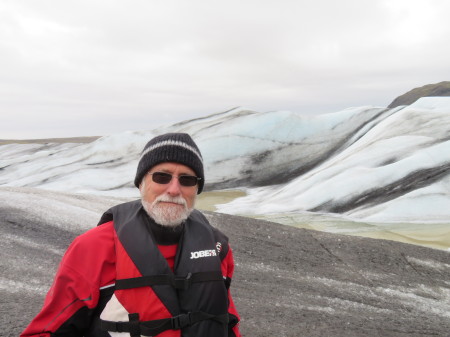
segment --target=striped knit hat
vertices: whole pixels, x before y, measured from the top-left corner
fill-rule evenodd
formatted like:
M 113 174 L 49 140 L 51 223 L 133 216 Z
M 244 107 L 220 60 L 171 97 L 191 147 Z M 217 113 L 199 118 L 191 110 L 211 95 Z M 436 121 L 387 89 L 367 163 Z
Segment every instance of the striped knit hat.
M 167 162 L 176 162 L 190 167 L 201 180 L 199 180 L 197 194 L 200 194 L 204 185 L 204 179 L 203 160 L 199 149 L 191 137 L 185 133 L 168 133 L 156 137 L 150 140 L 146 145 L 142 153 L 140 158 L 134 183 L 138 188 L 145 174 L 154 166 L 160 163 Z

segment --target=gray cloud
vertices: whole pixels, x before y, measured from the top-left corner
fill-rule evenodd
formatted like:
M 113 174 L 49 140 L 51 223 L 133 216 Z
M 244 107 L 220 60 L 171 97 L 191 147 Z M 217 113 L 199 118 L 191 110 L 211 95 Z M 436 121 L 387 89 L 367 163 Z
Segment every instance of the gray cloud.
M 347 107 L 361 105 L 388 105 L 394 97 L 414 87 L 449 79 L 450 70 L 448 38 L 450 31 L 447 15 L 450 10 L 450 2 L 443 0 L 380 0 L 254 1 L 127 1 L 34 1 L 15 0 L 0 3 L 0 106 L 3 121 L 0 125 L 0 138 L 27 138 L 109 134 L 126 130 L 149 129 L 155 125 L 225 110 L 237 106 L 243 106 L 260 111 L 289 110 L 307 114 L 336 111 Z

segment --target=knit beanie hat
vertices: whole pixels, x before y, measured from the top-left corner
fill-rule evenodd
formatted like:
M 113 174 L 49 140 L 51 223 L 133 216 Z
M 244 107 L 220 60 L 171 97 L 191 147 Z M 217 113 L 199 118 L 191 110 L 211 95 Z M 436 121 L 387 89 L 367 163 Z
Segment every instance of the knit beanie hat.
M 197 194 L 200 194 L 204 185 L 204 179 L 203 160 L 199 149 L 191 137 L 185 133 L 168 133 L 156 137 L 150 140 L 146 145 L 143 150 L 138 164 L 136 176 L 134 182 L 135 186 L 139 188 L 139 186 L 145 174 L 154 166 L 160 163 L 167 162 L 176 162 L 190 167 L 195 173 L 197 177 L 201 178 L 198 183 L 198 190 Z

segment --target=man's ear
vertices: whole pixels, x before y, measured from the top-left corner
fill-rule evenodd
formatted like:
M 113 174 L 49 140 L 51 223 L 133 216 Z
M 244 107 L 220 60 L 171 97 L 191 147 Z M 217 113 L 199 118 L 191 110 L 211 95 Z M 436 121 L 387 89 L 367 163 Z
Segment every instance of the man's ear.
M 145 175 L 144 177 L 141 181 L 138 188 L 142 195 L 142 192 L 145 188 Z

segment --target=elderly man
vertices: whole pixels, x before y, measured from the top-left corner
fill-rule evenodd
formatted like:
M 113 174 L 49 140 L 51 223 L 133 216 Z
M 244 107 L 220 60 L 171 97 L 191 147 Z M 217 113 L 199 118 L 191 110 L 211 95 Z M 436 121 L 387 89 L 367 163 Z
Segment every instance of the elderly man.
M 65 254 L 51 288 L 46 297 L 43 308 L 21 336 L 116 336 L 201 337 L 240 336 L 238 328 L 239 317 L 232 300 L 229 289 L 234 267 L 233 256 L 226 236 L 211 226 L 200 212 L 193 209 L 196 197 L 202 191 L 204 184 L 203 162 L 199 149 L 190 136 L 182 133 L 171 133 L 152 138 L 145 147 L 140 158 L 134 183 L 141 193 L 141 200 L 118 205 L 104 213 L 97 227 L 76 238 Z

